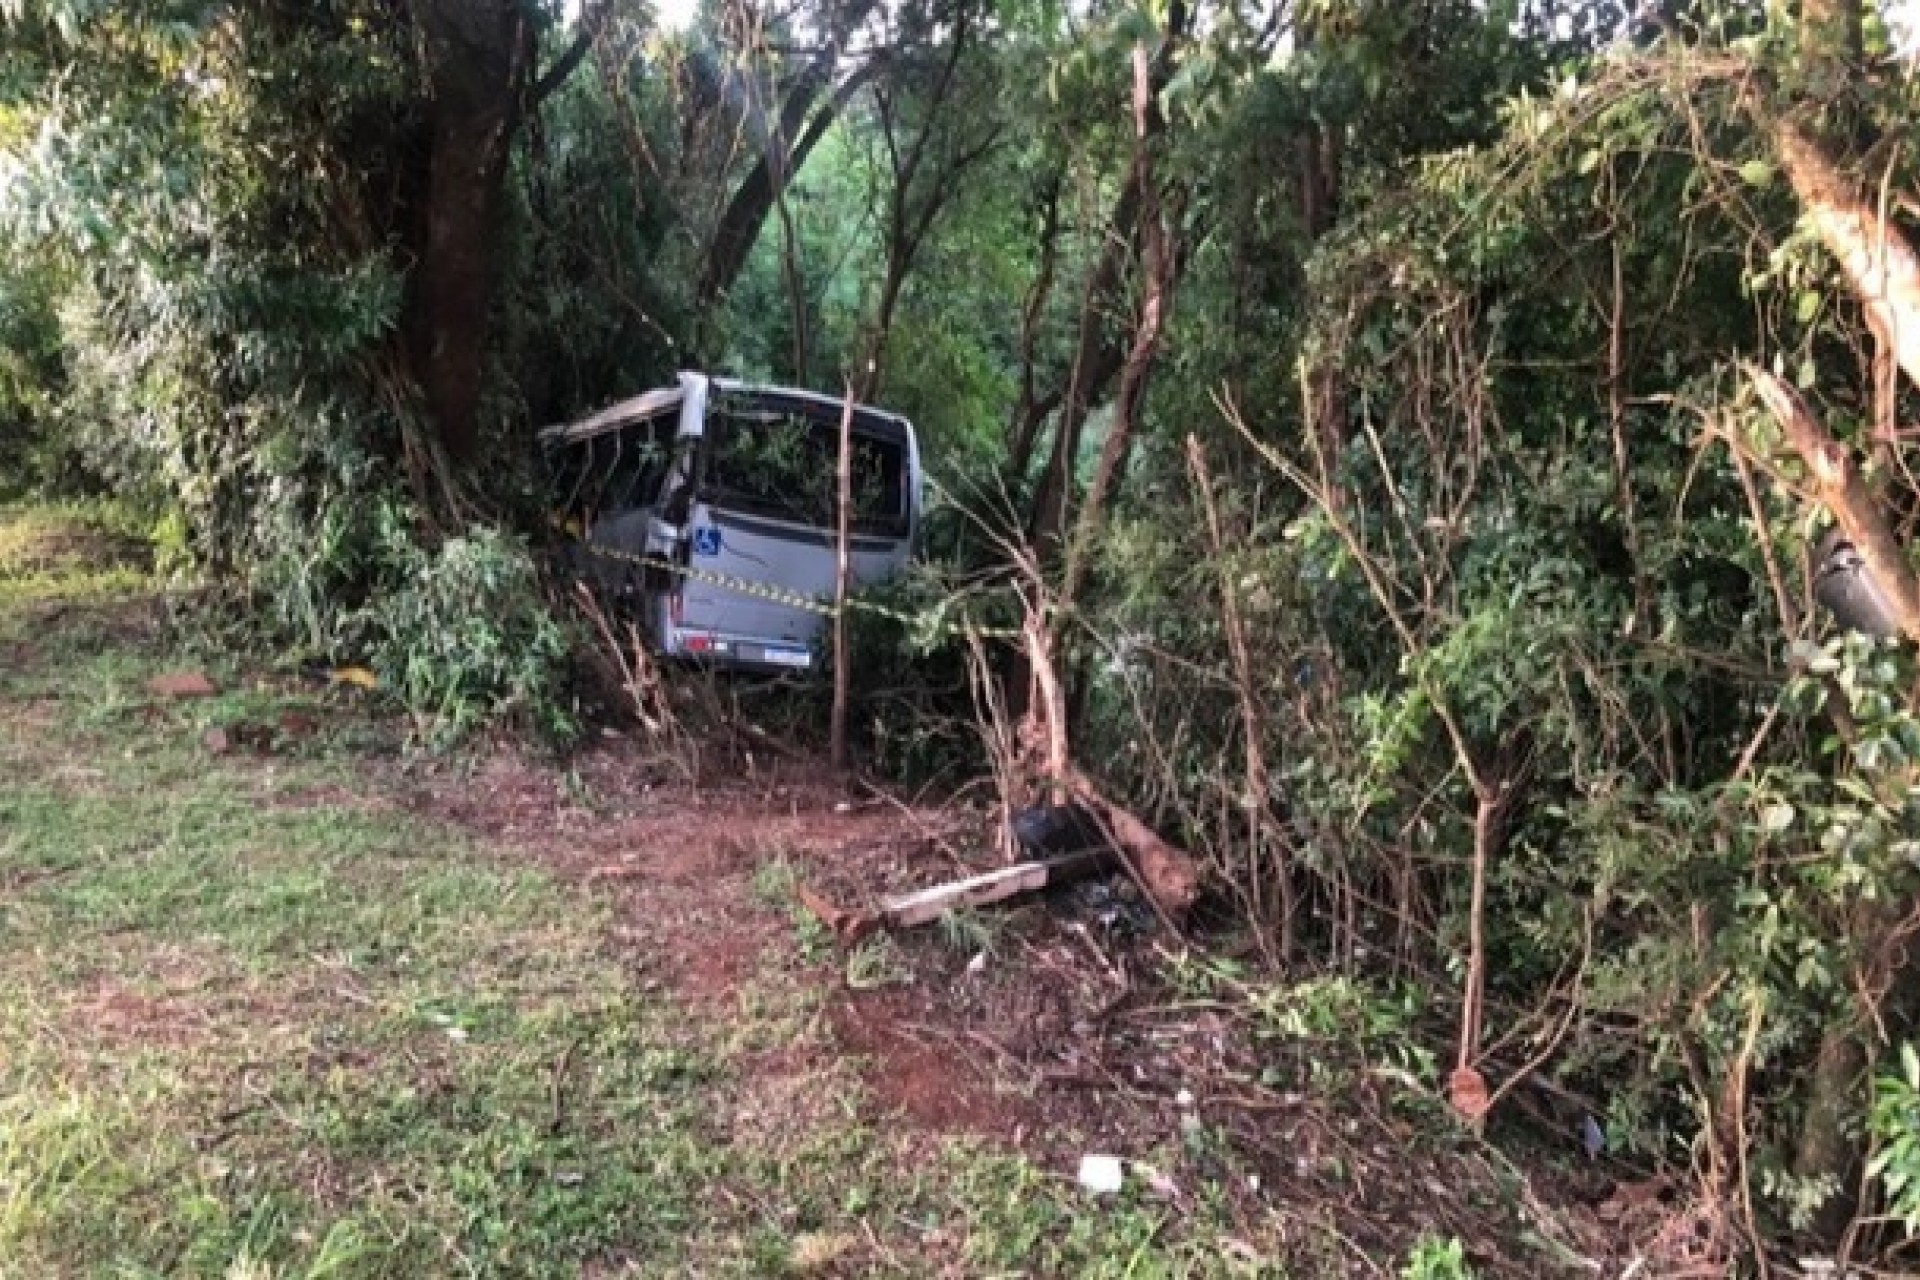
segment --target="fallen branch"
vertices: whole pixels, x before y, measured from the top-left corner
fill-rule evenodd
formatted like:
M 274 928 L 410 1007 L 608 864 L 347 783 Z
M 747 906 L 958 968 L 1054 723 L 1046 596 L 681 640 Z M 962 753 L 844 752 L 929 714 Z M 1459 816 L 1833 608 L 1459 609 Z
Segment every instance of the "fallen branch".
M 1132 879 L 1139 885 L 1163 923 L 1176 938 L 1183 937 L 1179 923 L 1196 900 L 1198 889 L 1198 869 L 1192 857 L 1163 839 L 1134 814 L 1106 798 L 1083 772 L 1070 764 L 1063 779 L 1074 798 L 1093 813 Z

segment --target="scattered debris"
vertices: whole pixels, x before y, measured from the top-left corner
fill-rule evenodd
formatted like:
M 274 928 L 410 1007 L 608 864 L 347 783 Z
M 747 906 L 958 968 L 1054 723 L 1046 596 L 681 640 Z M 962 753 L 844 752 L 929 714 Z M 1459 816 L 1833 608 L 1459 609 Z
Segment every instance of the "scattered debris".
M 1017 864 L 887 900 L 881 907 L 881 919 L 888 927 L 899 929 L 920 926 L 957 909 L 987 905 L 1090 874 L 1108 861 L 1108 853 L 1098 849 Z
M 1122 1159 L 1110 1155 L 1090 1154 L 1082 1157 L 1077 1178 L 1081 1186 L 1095 1194 L 1114 1194 L 1119 1192 L 1124 1184 L 1124 1169 Z
M 1082 806 L 1076 804 L 1031 806 L 1013 814 L 1009 823 L 1015 843 L 1028 857 L 1038 857 L 1079 852 L 1106 846 L 1106 838 L 1094 816 Z
M 1190 909 L 1198 895 L 1198 869 L 1191 856 L 1168 843 L 1130 811 L 1107 800 L 1084 773 L 1069 766 L 1066 780 L 1076 799 L 1098 819 L 1129 872 L 1151 900 L 1171 932 L 1177 932 L 1179 923 Z
M 147 681 L 146 688 L 149 693 L 158 696 L 180 699 L 212 697 L 218 694 L 218 688 L 207 675 L 199 671 L 186 671 L 161 674 Z
M 880 926 L 880 919 L 871 914 L 840 907 L 828 901 L 802 884 L 795 891 L 799 902 L 823 924 L 841 945 L 853 945 L 871 934 Z
M 1088 917 L 1109 934 L 1137 937 L 1151 934 L 1158 924 L 1156 914 L 1135 884 L 1123 875 L 1109 878 L 1090 880 L 1074 885 L 1066 896 L 1066 902 L 1075 913 Z

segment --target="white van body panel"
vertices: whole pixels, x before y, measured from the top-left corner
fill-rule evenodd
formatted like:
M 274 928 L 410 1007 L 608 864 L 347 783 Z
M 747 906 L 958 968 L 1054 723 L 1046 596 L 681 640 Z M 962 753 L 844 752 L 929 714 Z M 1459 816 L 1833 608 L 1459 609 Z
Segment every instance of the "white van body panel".
M 713 427 L 751 437 L 757 414 L 779 419 L 783 430 L 804 422 L 814 461 L 831 468 L 844 401 L 796 389 L 756 386 L 684 372 L 675 386 L 646 393 L 576 423 L 542 431 L 540 440 L 551 449 L 577 448 L 654 422 L 656 436 L 666 415 L 673 414 L 672 457 L 661 482 L 642 505 L 590 514 L 581 533 L 588 569 L 636 613 L 658 653 L 754 670 L 809 671 L 835 590 L 837 530 L 817 507 L 808 519 L 790 511 L 756 509 L 753 500 L 731 495 L 709 475 L 726 440 L 712 437 Z M 923 484 L 917 440 L 906 419 L 859 405 L 854 427 L 858 445 L 886 463 L 898 463 L 898 495 L 885 503 L 884 518 L 858 526 L 849 539 L 851 586 L 856 589 L 883 581 L 907 567 L 917 539 Z M 592 554 L 596 547 L 634 554 L 679 569 L 647 571 L 629 561 Z M 745 406 L 746 418 L 727 418 L 728 405 Z

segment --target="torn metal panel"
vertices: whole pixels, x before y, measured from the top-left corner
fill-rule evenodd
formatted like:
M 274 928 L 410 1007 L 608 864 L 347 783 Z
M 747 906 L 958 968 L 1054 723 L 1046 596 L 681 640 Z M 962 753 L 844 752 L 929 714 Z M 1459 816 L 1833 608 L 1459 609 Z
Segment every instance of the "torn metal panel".
M 677 386 L 656 388 L 603 409 L 577 422 L 547 427 L 538 433 L 538 439 L 544 444 L 574 443 L 618 431 L 626 427 L 679 411 L 688 393 L 684 386 Z
M 1882 638 L 1898 635 L 1899 628 L 1891 598 L 1872 574 L 1856 546 L 1835 526 L 1824 536 L 1815 553 L 1814 596 L 1846 628 Z

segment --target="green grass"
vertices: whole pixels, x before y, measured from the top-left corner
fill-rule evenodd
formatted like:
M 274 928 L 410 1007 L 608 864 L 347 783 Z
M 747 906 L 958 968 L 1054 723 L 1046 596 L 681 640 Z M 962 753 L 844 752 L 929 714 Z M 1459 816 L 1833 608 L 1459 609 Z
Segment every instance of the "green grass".
M 206 728 L 329 709 L 316 693 L 245 681 L 239 668 L 170 654 L 143 581 L 122 557 L 102 569 L 73 513 L 0 512 L 0 1276 L 364 1277 L 792 1274 L 832 1266 L 842 1274 L 1215 1275 L 1241 1272 L 1209 1244 L 1220 1223 L 1134 1200 L 1096 1205 L 1019 1157 L 897 1131 L 872 1115 L 854 1066 L 836 1057 L 822 1023 L 820 983 L 839 976 L 796 931 L 789 954 L 771 954 L 734 1011 L 698 1013 L 635 977 L 607 948 L 607 904 L 505 849 L 375 801 L 364 779 L 383 764 L 356 753 L 352 724 L 261 758 L 213 755 L 200 742 Z M 207 668 L 227 692 L 202 702 L 168 703 L 143 692 L 152 674 L 190 664 Z M 777 861 L 754 886 L 762 900 L 791 908 L 793 868 Z M 801 1064 L 787 1075 L 756 1072 L 755 1063 L 785 1052 Z
M 252 1267 L 299 1275 L 574 1274 L 585 1259 L 629 1252 L 662 1263 L 674 1257 L 699 1211 L 698 1186 L 721 1172 L 702 1128 L 698 1093 L 715 1068 L 634 995 L 600 947 L 600 908 L 574 891 L 420 822 L 372 811 L 275 807 L 303 780 L 298 768 L 267 779 L 241 766 L 208 768 L 185 736 L 128 727 L 117 737 L 133 750 L 71 756 L 55 735 L 5 733 L 8 782 L 0 792 L 0 869 L 9 889 L 0 919 L 0 1129 L 0 1256 L 10 1274 L 223 1274 Z

